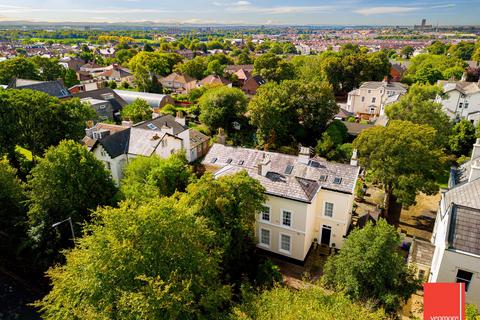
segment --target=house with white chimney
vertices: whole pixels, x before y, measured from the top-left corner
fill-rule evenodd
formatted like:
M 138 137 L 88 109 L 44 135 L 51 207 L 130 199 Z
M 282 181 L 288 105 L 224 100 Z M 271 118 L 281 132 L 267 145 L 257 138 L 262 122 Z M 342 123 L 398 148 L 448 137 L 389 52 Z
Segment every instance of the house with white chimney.
M 480 306 L 480 139 L 477 139 L 472 152 L 471 160 L 456 169 L 452 169 L 448 190 L 442 193 L 431 242 L 435 247 L 428 279 L 429 282 L 460 282 L 465 283 L 466 295 L 466 302 Z
M 304 261 L 313 244 L 319 244 L 326 247 L 335 248 L 341 248 L 351 224 L 354 192 L 360 169 L 357 165 L 356 155 L 352 160 L 351 164 L 343 164 L 327 161 L 322 158 L 310 156 L 310 149 L 302 147 L 298 156 L 246 148 L 214 144 L 202 162 L 210 171 L 214 171 L 214 176 L 219 177 L 245 171 L 264 186 L 267 198 L 262 210 L 256 216 L 256 235 L 258 239 L 258 247 L 269 252 L 299 261 Z
M 188 128 L 185 122 L 185 118 L 180 115 L 176 117 L 169 115 L 163 115 L 150 120 L 133 125 L 131 122 L 125 121 L 120 125 L 114 125 L 99 123 L 92 127 L 86 129 L 86 135 L 83 140 L 84 145 L 94 154 L 96 158 L 104 163 L 106 167 L 111 173 L 113 179 L 118 185 L 123 175 L 123 170 L 128 161 L 136 157 L 141 156 L 148 157 L 154 155 L 165 158 L 174 153 L 180 151 L 185 152 L 188 161 L 192 162 L 206 154 L 208 150 L 209 137 L 198 131 Z

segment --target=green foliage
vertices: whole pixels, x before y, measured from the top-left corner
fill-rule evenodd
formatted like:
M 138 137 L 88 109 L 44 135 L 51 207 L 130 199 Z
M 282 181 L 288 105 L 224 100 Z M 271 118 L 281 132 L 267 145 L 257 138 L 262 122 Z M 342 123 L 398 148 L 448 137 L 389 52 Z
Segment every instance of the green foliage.
M 413 54 L 415 50 L 412 46 L 406 46 L 401 49 L 400 54 L 406 58 L 407 59 L 409 59 Z
M 388 208 L 391 193 L 395 196 L 397 201 L 406 207 L 415 203 L 416 195 L 421 192 L 431 195 L 439 191 L 436 183 L 436 179 L 441 169 L 442 153 L 436 142 L 436 130 L 428 125 L 415 124 L 409 121 L 392 120 L 387 127 L 376 126 L 363 131 L 353 142 L 354 147 L 358 149 L 359 155 L 359 161 L 362 166 L 368 169 L 373 180 L 381 184 L 385 192 L 384 207 Z
M 17 241 L 23 235 L 18 231 L 21 230 L 19 223 L 20 224 L 24 222 L 26 215 L 24 202 L 25 198 L 21 181 L 17 177 L 17 171 L 10 165 L 8 161 L 4 159 L 0 159 L 0 221 L 2 221 L 1 231 L 7 233 L 12 241 Z M 14 243 L 10 243 L 12 246 Z
M 173 195 L 176 191 L 183 192 L 188 184 L 194 179 L 193 173 L 189 167 L 187 160 L 184 154 L 172 154 L 169 158 L 164 159 L 157 156 L 145 157 L 138 157 L 130 161 L 125 168 L 120 190 L 123 196 L 128 199 L 132 199 L 138 202 L 161 197 L 169 196 Z
M 66 265 L 51 268 L 48 275 L 52 282 L 52 289 L 46 297 L 35 304 L 40 308 L 44 319 L 191 319 L 218 318 L 223 306 L 230 298 L 230 288 L 221 284 L 219 277 L 220 252 L 215 247 L 215 234 L 207 227 L 205 219 L 196 218 L 188 207 L 179 206 L 172 198 L 162 198 L 143 205 L 126 202 L 117 209 L 110 208 L 98 210 L 95 214 L 97 223 L 88 226 L 84 235 L 75 248 L 66 253 Z
M 175 116 L 177 112 L 177 108 L 174 105 L 170 104 L 166 104 L 161 110 L 162 114 L 169 114 Z
M 445 76 L 457 75 L 457 69 L 466 67 L 466 63 L 460 59 L 452 56 L 427 54 L 421 54 L 412 58 L 405 74 L 404 79 L 405 83 L 424 83 L 435 84 L 438 80 L 447 79 Z
M 363 320 L 375 320 L 388 319 L 383 310 L 371 311 L 368 306 L 353 302 L 343 295 L 338 293 L 328 293 L 323 289 L 316 285 L 312 285 L 307 288 L 298 290 L 294 290 L 284 287 L 278 286 L 271 290 L 267 290 L 258 295 L 244 295 L 244 302 L 239 306 L 234 308 L 232 313 L 230 319 L 254 319 L 259 320 L 282 319 L 288 320 L 303 319 L 320 319 L 324 320 L 329 319 L 348 320 L 352 319 Z
M 280 81 L 289 79 L 293 79 L 295 74 L 293 65 L 273 53 L 267 53 L 255 59 L 254 66 L 254 74 L 259 75 L 263 78 L 268 81 L 280 82 Z
M 323 132 L 320 140 L 318 140 L 315 150 L 317 154 L 328 159 L 328 160 L 345 161 L 350 159 L 353 151 L 353 146 L 349 143 L 345 143 L 348 137 L 348 131 L 346 127 L 340 120 L 335 120 L 330 123 L 325 132 Z
M 75 71 L 71 69 L 65 69 L 63 77 L 63 80 L 66 87 L 69 88 L 75 85 L 80 83 L 80 82 L 77 77 L 77 75 Z
M 473 54 L 475 49 L 475 44 L 474 42 L 470 42 L 460 41 L 460 42 L 456 44 L 451 46 L 448 50 L 448 52 L 450 55 L 462 60 L 466 61 L 471 60 Z
M 467 304 L 466 307 L 466 319 L 469 320 L 480 320 L 480 313 L 476 305 L 472 304 Z
M 256 240 L 254 235 L 255 221 L 255 215 L 260 212 L 266 199 L 264 194 L 265 190 L 258 181 L 250 177 L 246 172 L 242 171 L 236 174 L 215 179 L 210 175 L 204 175 L 197 183 L 191 184 L 187 187 L 187 191 L 180 199 L 181 207 L 192 208 L 196 216 L 205 218 L 209 227 L 216 232 L 216 245 L 222 250 L 222 277 L 231 283 L 238 284 L 245 278 L 255 279 L 255 275 L 257 268 L 255 249 Z
M 426 47 L 427 52 L 434 55 L 442 55 L 446 53 L 448 48 L 443 42 L 437 41 L 435 41 L 430 44 L 430 45 Z
M 453 127 L 452 132 L 449 138 L 449 150 L 458 157 L 463 156 L 469 156 L 471 152 L 472 146 L 476 140 L 476 129 L 472 123 L 466 119 L 462 119 L 460 122 L 456 123 Z
M 9 90 L 0 90 L 0 132 L 0 154 L 8 153 L 11 159 L 16 146 L 19 145 L 31 151 L 34 156 L 40 155 L 49 146 L 58 144 L 63 139 L 67 139 L 80 140 L 84 135 L 85 122 L 90 119 L 94 118 L 95 114 L 94 110 L 87 105 L 81 103 L 79 99 L 61 100 L 38 91 L 28 90 L 19 90 L 11 89 Z
M 149 104 L 145 100 L 137 98 L 134 102 L 122 108 L 121 112 L 121 116 L 123 120 L 129 120 L 136 123 L 152 119 L 152 114 L 153 112 Z
M 389 118 L 395 120 L 406 120 L 417 124 L 428 125 L 434 128 L 437 136 L 436 140 L 439 146 L 444 147 L 448 146 L 448 141 L 452 126 L 450 119 L 443 110 L 441 104 L 433 101 L 437 96 L 443 93 L 442 88 L 431 85 L 413 84 L 410 88 L 407 94 L 401 97 L 400 101 L 386 107 L 386 113 Z
M 67 69 L 60 65 L 58 59 L 54 58 L 53 59 L 37 56 L 30 59 L 36 66 L 38 74 L 40 80 L 46 81 L 50 81 L 60 79 L 58 78 L 63 78 Z
M 210 75 L 214 75 L 223 76 L 225 67 L 225 65 L 222 65 L 219 60 L 214 60 L 208 63 L 206 73 L 208 73 Z
M 207 62 L 205 58 L 200 56 L 198 56 L 193 59 L 189 60 L 188 60 L 182 63 L 175 66 L 175 71 L 176 71 L 194 78 L 197 79 L 202 79 L 207 69 Z
M 261 86 L 249 104 L 250 120 L 252 125 L 257 126 L 257 138 L 260 145 L 269 148 L 275 148 L 283 145 L 287 145 L 295 140 L 305 142 L 308 144 L 323 131 L 327 123 L 338 111 L 338 107 L 335 101 L 331 86 L 324 82 L 308 82 L 297 80 L 285 81 L 279 84 L 271 82 Z
M 27 79 L 39 79 L 37 67 L 34 62 L 27 58 L 20 56 L 0 62 L 0 84 L 7 85 L 14 77 L 18 78 Z
M 323 283 L 328 287 L 335 290 L 342 291 L 352 298 L 358 301 L 364 301 L 369 300 L 383 307 L 388 311 L 394 311 L 414 293 L 419 288 L 420 282 L 416 278 L 413 270 L 404 263 L 404 257 L 398 252 L 401 241 L 400 237 L 396 230 L 384 220 L 380 219 L 375 226 L 370 222 L 364 229 L 356 229 L 352 231 L 345 241 L 339 254 L 329 257 L 324 269 Z
M 200 120 L 211 129 L 214 130 L 221 127 L 227 129 L 232 126 L 232 122 L 241 117 L 246 112 L 247 104 L 247 100 L 245 94 L 240 89 L 223 86 L 220 87 L 212 88 L 205 92 L 199 100 L 200 114 Z
M 38 246 L 52 251 L 61 244 L 61 237 L 51 228 L 52 224 L 65 219 L 71 217 L 75 228 L 78 232 L 80 224 L 90 219 L 90 211 L 100 205 L 112 204 L 116 190 L 108 172 L 102 162 L 98 160 L 83 146 L 71 140 L 63 140 L 58 146 L 49 148 L 46 152 L 44 158 L 39 159 L 38 164 L 32 169 L 31 174 L 28 178 L 27 189 L 29 212 L 30 236 Z M 65 234 L 63 239 L 67 238 Z

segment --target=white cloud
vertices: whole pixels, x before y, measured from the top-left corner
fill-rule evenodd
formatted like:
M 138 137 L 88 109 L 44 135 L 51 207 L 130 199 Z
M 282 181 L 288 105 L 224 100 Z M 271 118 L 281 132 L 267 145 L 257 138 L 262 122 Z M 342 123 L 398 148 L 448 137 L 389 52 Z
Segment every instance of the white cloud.
M 373 7 L 354 10 L 354 12 L 364 15 L 370 15 L 387 14 L 406 13 L 416 11 L 422 9 L 419 7 L 411 7 L 389 6 L 381 6 L 379 7 Z
M 449 8 L 456 7 L 456 4 L 445 4 L 443 5 L 438 5 L 430 7 L 433 9 L 438 8 Z
M 230 8 L 226 10 L 237 12 L 249 12 L 253 13 L 274 14 L 281 14 L 302 13 L 311 13 L 326 12 L 330 12 L 334 11 L 334 6 L 290 6 L 268 7 L 244 6 L 239 6 L 237 7 Z

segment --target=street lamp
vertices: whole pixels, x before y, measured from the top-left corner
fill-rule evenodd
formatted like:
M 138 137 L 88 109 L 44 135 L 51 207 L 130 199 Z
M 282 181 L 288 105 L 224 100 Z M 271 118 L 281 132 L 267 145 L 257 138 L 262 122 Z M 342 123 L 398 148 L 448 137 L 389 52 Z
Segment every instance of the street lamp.
M 62 221 L 54 223 L 52 226 L 52 228 L 55 228 L 61 224 L 65 222 L 69 221 L 70 226 L 72 234 L 72 239 L 75 246 L 75 236 L 72 221 L 71 217 L 68 218 Z

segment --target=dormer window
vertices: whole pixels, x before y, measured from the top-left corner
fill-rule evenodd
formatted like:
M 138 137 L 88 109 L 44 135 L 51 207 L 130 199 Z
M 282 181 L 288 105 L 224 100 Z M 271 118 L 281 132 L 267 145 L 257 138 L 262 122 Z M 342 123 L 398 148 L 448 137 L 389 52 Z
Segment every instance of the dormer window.
M 217 160 L 216 156 L 215 158 L 213 158 L 211 159 L 211 163 L 215 163 Z

